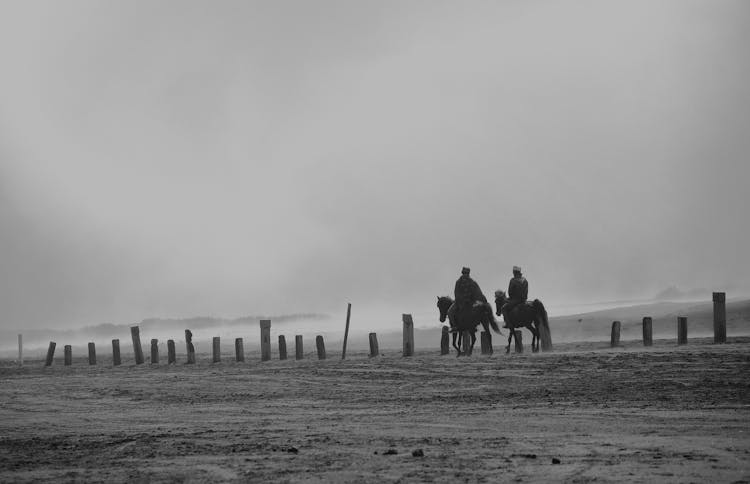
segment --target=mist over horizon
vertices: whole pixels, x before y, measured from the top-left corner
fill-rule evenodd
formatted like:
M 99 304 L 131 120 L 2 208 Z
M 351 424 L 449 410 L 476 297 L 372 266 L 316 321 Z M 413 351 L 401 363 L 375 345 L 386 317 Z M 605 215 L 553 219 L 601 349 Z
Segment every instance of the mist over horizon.
M 507 287 L 512 265 L 521 265 L 530 284 L 529 298 L 542 300 L 552 315 L 587 304 L 710 297 L 712 291 L 726 291 L 728 299 L 750 297 L 750 262 L 747 255 L 750 164 L 750 56 L 750 4 L 732 1 L 503 3 L 399 2 L 222 2 L 166 1 L 155 4 L 83 1 L 5 2 L 0 9 L 0 329 L 58 329 L 135 324 L 147 318 L 187 318 L 206 315 L 229 319 L 260 314 L 321 313 L 343 323 L 347 303 L 353 303 L 353 320 L 374 330 L 399 326 L 401 313 L 413 313 L 417 325 L 436 321 L 435 296 L 451 295 L 462 266 L 468 266 L 487 297 Z

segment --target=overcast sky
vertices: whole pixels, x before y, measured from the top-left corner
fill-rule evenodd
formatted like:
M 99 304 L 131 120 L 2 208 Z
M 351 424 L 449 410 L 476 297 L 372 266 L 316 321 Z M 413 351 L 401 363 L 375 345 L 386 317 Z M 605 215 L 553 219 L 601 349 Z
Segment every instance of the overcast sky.
M 224 316 L 302 312 L 341 312 L 347 301 L 356 308 L 392 308 L 397 322 L 401 312 L 432 310 L 436 294 L 450 294 L 462 266 L 468 266 L 486 294 L 506 286 L 513 265 L 521 265 L 530 282 L 530 295 L 551 304 L 651 297 L 666 286 L 728 291 L 728 296 L 750 293 L 749 207 L 750 203 L 750 3 L 743 1 L 498 2 L 378 1 L 79 1 L 18 1 L 0 3 L 0 326 L 45 327 L 134 322 L 147 317 Z

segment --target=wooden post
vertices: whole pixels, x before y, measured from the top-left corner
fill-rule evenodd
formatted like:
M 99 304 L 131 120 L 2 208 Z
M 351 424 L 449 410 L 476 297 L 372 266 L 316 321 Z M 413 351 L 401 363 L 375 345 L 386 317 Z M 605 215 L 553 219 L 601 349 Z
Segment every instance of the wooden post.
M 185 333 L 186 348 L 187 356 L 187 364 L 195 364 L 196 362 L 195 354 L 195 350 L 194 346 L 192 342 L 192 332 L 186 328 Z
M 441 349 L 441 355 L 446 355 L 450 353 L 449 338 L 449 328 L 443 325 L 441 335 L 441 341 L 440 345 Z
M 113 357 L 113 366 L 119 366 L 121 363 L 120 347 L 119 343 L 119 339 L 113 339 L 112 341 Z
M 64 348 L 64 365 L 67 366 L 71 366 L 72 364 L 72 349 L 71 345 L 65 345 Z
M 55 350 L 56 344 L 55 342 L 50 342 L 48 350 L 46 357 L 45 366 L 51 366 L 52 364 Z
M 22 339 L 22 334 L 18 334 L 18 362 L 19 366 L 23 366 L 23 355 L 22 346 L 23 348 Z
M 159 360 L 158 339 L 151 339 L 151 364 L 159 364 Z
M 521 330 L 515 330 L 514 334 L 515 350 L 516 353 L 523 353 L 523 344 L 522 340 L 523 334 Z
M 726 306 L 725 308 L 726 294 L 723 292 L 713 292 L 713 309 L 714 343 L 726 343 Z
M 138 326 L 132 326 L 131 329 L 131 333 L 133 344 L 136 364 L 139 365 L 144 363 L 144 357 L 142 349 Z
M 615 347 L 619 346 L 620 342 L 620 333 L 621 325 L 620 321 L 613 321 L 612 325 L 611 334 L 611 347 Z
M 343 346 L 342 355 L 342 360 L 345 359 L 348 336 L 350 320 L 351 310 L 351 303 L 348 303 L 347 309 L 347 313 L 345 331 Z
M 175 344 L 174 340 L 170 339 L 167 341 L 168 357 L 168 364 L 175 364 L 176 362 L 176 351 Z
M 212 358 L 213 363 L 217 363 L 221 361 L 220 350 L 220 337 L 213 337 L 212 347 L 213 359 Z
M 88 345 L 88 353 L 89 365 L 96 365 L 96 358 L 95 343 L 93 342 L 89 342 Z
M 296 360 L 300 360 L 304 358 L 303 345 L 303 336 L 301 335 L 296 335 L 295 338 L 295 352 Z
M 323 336 L 319 335 L 317 336 L 316 337 L 316 344 L 318 356 L 319 361 L 320 360 L 325 360 L 326 358 L 326 354 Z
M 687 344 L 687 337 L 688 333 L 687 322 L 687 317 L 677 317 L 678 327 L 678 345 L 683 345 Z
M 651 317 L 644 317 L 642 321 L 643 342 L 644 346 L 652 346 L 652 326 L 653 326 Z
M 468 355 L 471 348 L 471 333 L 468 331 L 464 331 L 462 337 L 462 339 L 461 350 L 464 355 Z
M 368 337 L 369 341 L 370 351 L 370 357 L 375 357 L 379 356 L 379 347 L 376 333 L 369 333 Z
M 493 355 L 492 338 L 492 334 L 487 331 L 481 331 L 481 351 L 483 355 Z
M 235 340 L 235 344 L 236 362 L 243 362 L 245 361 L 244 357 L 244 353 L 243 338 L 236 338 Z
M 261 357 L 262 361 L 267 361 L 271 359 L 270 331 L 271 325 L 271 320 L 260 320 L 261 336 Z
M 414 331 L 412 315 L 410 314 L 402 314 L 403 328 L 403 356 L 408 357 L 413 356 L 414 352 Z
M 287 358 L 287 348 L 286 344 L 285 337 L 284 335 L 279 335 L 278 339 L 279 349 L 279 359 L 282 360 L 286 360 Z

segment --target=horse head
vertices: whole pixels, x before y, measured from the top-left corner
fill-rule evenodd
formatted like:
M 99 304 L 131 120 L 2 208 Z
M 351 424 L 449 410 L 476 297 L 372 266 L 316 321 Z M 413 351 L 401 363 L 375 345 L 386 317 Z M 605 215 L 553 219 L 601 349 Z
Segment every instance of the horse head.
M 498 290 L 495 293 L 496 316 L 501 316 L 501 309 L 505 303 L 507 299 L 505 294 L 502 290 Z
M 440 319 L 439 319 L 441 323 L 445 322 L 447 315 L 448 310 L 453 302 L 452 298 L 445 296 L 437 296 L 437 306 L 439 310 L 440 314 Z

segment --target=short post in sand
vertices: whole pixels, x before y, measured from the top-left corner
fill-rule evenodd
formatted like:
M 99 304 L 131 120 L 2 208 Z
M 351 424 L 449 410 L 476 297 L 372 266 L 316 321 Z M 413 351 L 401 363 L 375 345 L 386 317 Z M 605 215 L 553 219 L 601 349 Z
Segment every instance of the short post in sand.
M 142 349 L 138 326 L 132 326 L 131 329 L 131 333 L 133 344 L 136 364 L 139 365 L 144 363 L 144 357 Z
M 491 333 L 487 331 L 481 331 L 481 353 L 484 355 L 493 355 L 492 338 Z
M 316 335 L 316 343 L 318 358 L 320 360 L 325 360 L 326 358 L 326 354 L 323 336 L 322 335 L 318 335 L 317 337 Z
M 51 366 L 53 361 L 56 344 L 55 342 L 51 341 L 49 345 L 47 355 L 46 354 L 45 366 Z
M 217 363 L 221 361 L 220 350 L 220 337 L 213 337 L 212 342 L 212 355 L 213 355 L 212 359 L 213 363 Z
M 303 343 L 303 336 L 301 335 L 295 335 L 295 354 L 296 360 L 301 360 L 304 358 Z
M 369 356 L 371 357 L 375 357 L 379 356 L 379 347 L 376 333 L 372 332 L 374 333 L 369 333 L 368 337 L 369 341 L 370 352 Z
M 119 339 L 113 339 L 112 341 L 113 359 L 113 366 L 119 366 L 121 363 L 120 346 L 119 342 L 120 343 Z
M 462 333 L 461 340 L 462 344 L 461 345 L 461 350 L 464 355 L 468 355 L 471 348 L 471 333 L 468 331 L 463 331 Z
M 65 345 L 64 348 L 64 365 L 67 366 L 71 366 L 72 364 L 72 346 L 70 345 Z
M 683 345 L 687 344 L 687 337 L 688 333 L 687 322 L 687 317 L 677 317 L 677 335 L 678 345 Z
M 726 343 L 726 294 L 723 292 L 713 292 L 713 316 L 714 338 L 714 343 Z
M 23 349 L 22 338 L 22 334 L 18 334 L 18 362 L 19 366 L 23 366 L 23 352 L 22 347 Z
M 271 320 L 260 320 L 261 338 L 261 357 L 262 361 L 267 361 L 271 359 L 271 351 L 270 336 Z
M 175 344 L 174 340 L 170 339 L 167 341 L 168 359 L 168 364 L 175 364 L 176 362 L 176 351 Z
M 642 321 L 642 325 L 643 341 L 644 346 L 652 346 L 653 342 L 652 337 L 652 329 L 653 325 L 651 317 L 644 317 Z
M 620 342 L 620 333 L 621 325 L 620 321 L 613 321 L 612 325 L 611 334 L 611 347 L 613 348 L 619 346 Z
M 239 362 L 244 362 L 244 355 L 243 338 L 236 338 L 235 341 L 235 345 L 236 361 Z
M 192 342 L 192 332 L 188 329 L 186 329 L 185 332 L 186 349 L 187 357 L 187 364 L 195 364 L 196 362 L 195 352 L 195 348 Z
M 151 356 L 150 361 L 151 364 L 158 364 L 159 362 L 159 358 L 158 339 L 151 339 L 151 348 L 150 352 Z
M 167 342 L 167 364 L 170 365 L 174 363 L 177 363 L 177 351 L 175 351 L 174 343 L 174 339 L 168 339 Z
M 403 357 L 409 357 L 413 356 L 414 352 L 414 326 L 412 316 L 411 314 L 402 314 L 403 328 Z
M 515 350 L 516 353 L 523 353 L 523 334 L 521 330 L 514 330 L 514 334 Z
M 351 303 L 348 303 L 347 310 L 346 322 L 342 353 L 342 360 L 345 359 L 346 351 L 348 336 L 350 320 L 351 310 Z
M 282 360 L 286 360 L 287 358 L 287 347 L 285 337 L 284 335 L 279 335 L 278 339 L 279 349 L 279 359 Z
M 446 326 L 443 326 L 441 333 L 441 341 L 440 345 L 441 349 L 441 355 L 446 355 L 450 353 L 449 340 L 450 329 Z
M 89 342 L 88 345 L 88 353 L 89 365 L 96 365 L 96 356 L 95 343 L 93 342 Z

